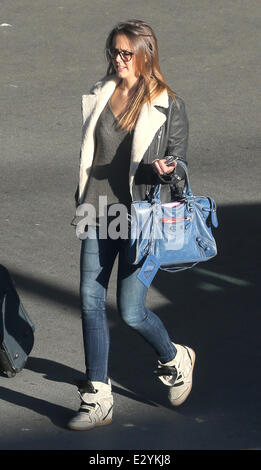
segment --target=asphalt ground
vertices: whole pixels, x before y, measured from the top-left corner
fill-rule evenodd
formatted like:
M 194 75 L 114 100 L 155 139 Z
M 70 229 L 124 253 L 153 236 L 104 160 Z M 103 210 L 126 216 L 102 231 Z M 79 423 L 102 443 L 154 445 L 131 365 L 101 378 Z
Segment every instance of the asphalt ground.
M 259 0 L 181 0 L 144 1 L 24 0 L 2 0 L 0 6 L 1 88 L 0 167 L 1 189 L 1 228 L 0 261 L 12 274 L 24 304 L 36 326 L 34 347 L 24 370 L 11 379 L 0 375 L 0 449 L 7 450 L 143 450 L 198 450 L 257 449 L 261 447 L 260 402 L 260 201 L 260 25 L 261 5 Z M 111 335 L 110 368 L 115 404 L 114 420 L 110 426 L 80 433 L 67 430 L 65 425 L 79 405 L 74 380 L 83 377 L 84 365 L 79 304 L 79 242 L 70 223 L 74 210 L 73 197 L 77 182 L 81 129 L 81 95 L 87 93 L 94 82 L 105 74 L 104 44 L 106 36 L 117 21 L 137 17 L 152 25 L 158 37 L 162 70 L 168 83 L 185 101 L 190 123 L 190 136 L 188 156 L 191 183 L 194 194 L 210 195 L 217 201 L 220 226 L 215 232 L 219 252 L 216 258 L 193 270 L 174 275 L 160 271 L 149 291 L 148 306 L 160 316 L 174 341 L 192 346 L 197 354 L 193 387 L 190 397 L 180 408 L 173 409 L 167 399 L 167 390 L 152 374 L 157 358 L 146 343 L 121 321 L 116 310 L 115 297 L 116 265 L 111 278 L 108 299 L 108 316 Z

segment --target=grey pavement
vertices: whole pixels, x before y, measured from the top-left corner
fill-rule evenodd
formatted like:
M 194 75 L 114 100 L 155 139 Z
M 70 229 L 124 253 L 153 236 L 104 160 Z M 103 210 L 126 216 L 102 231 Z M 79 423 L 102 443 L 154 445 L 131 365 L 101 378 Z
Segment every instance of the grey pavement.
M 0 45 L 1 63 L 0 84 L 1 125 L 0 129 L 1 227 L 0 262 L 8 268 L 13 276 L 24 304 L 36 326 L 35 344 L 25 369 L 11 380 L 0 375 L 0 449 L 114 450 L 129 449 L 173 450 L 190 449 L 256 449 L 261 447 L 260 400 L 260 325 L 260 173 L 260 25 L 261 5 L 259 0 L 165 0 L 159 1 L 77 0 L 2 0 L 0 6 Z M 174 409 L 168 404 L 166 389 L 152 374 L 157 359 L 147 344 L 119 319 L 115 302 L 116 265 L 111 279 L 108 300 L 108 315 L 111 335 L 110 370 L 115 400 L 114 422 L 109 426 L 80 433 L 67 430 L 65 424 L 79 405 L 74 380 L 83 377 L 84 368 L 78 291 L 80 245 L 70 224 L 74 211 L 73 197 L 77 182 L 81 129 L 81 95 L 88 92 L 91 85 L 105 73 L 104 40 L 116 21 L 135 17 L 143 19 L 153 26 L 159 40 L 161 67 L 169 85 L 185 99 L 190 123 L 189 159 L 191 183 L 195 194 L 210 195 L 217 201 L 220 226 L 216 232 L 219 254 L 215 259 L 191 271 L 175 275 L 159 272 L 149 292 L 148 306 L 158 314 L 175 342 L 191 345 L 196 351 L 197 356 L 192 393 L 182 407 Z

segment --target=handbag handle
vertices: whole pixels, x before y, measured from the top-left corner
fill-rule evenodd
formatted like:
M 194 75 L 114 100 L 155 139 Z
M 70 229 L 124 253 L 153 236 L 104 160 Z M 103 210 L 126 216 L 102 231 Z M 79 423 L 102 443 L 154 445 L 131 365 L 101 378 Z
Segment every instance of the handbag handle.
M 178 163 L 183 169 L 185 173 L 185 182 L 183 192 L 183 196 L 187 199 L 193 199 L 193 193 L 191 188 L 188 174 L 187 165 L 181 160 L 179 160 Z M 155 202 L 160 203 L 161 201 L 160 199 L 161 183 L 157 183 L 154 187 L 154 189 L 151 202 L 153 203 Z
M 178 163 L 183 169 L 185 173 L 185 182 L 183 192 L 184 197 L 188 198 L 192 198 L 194 197 L 193 194 L 190 184 L 188 172 L 187 165 L 181 160 L 179 160 Z

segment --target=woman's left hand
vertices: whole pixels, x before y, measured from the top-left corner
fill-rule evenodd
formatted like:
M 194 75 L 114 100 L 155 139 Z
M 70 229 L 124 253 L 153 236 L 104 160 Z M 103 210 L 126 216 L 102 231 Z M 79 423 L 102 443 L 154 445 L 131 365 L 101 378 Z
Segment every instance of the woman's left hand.
M 154 168 L 158 173 L 160 175 L 166 175 L 172 173 L 177 165 L 177 162 L 175 161 L 168 165 L 165 164 L 166 160 L 167 159 L 157 159 L 153 161 L 152 164 Z

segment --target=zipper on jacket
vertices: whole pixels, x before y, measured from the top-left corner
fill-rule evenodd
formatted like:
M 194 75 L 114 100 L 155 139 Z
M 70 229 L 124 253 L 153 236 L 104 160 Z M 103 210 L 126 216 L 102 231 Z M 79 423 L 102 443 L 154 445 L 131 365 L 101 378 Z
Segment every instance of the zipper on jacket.
M 159 157 L 159 150 L 161 137 L 163 128 L 161 127 L 158 135 L 158 139 L 157 152 L 157 157 Z

